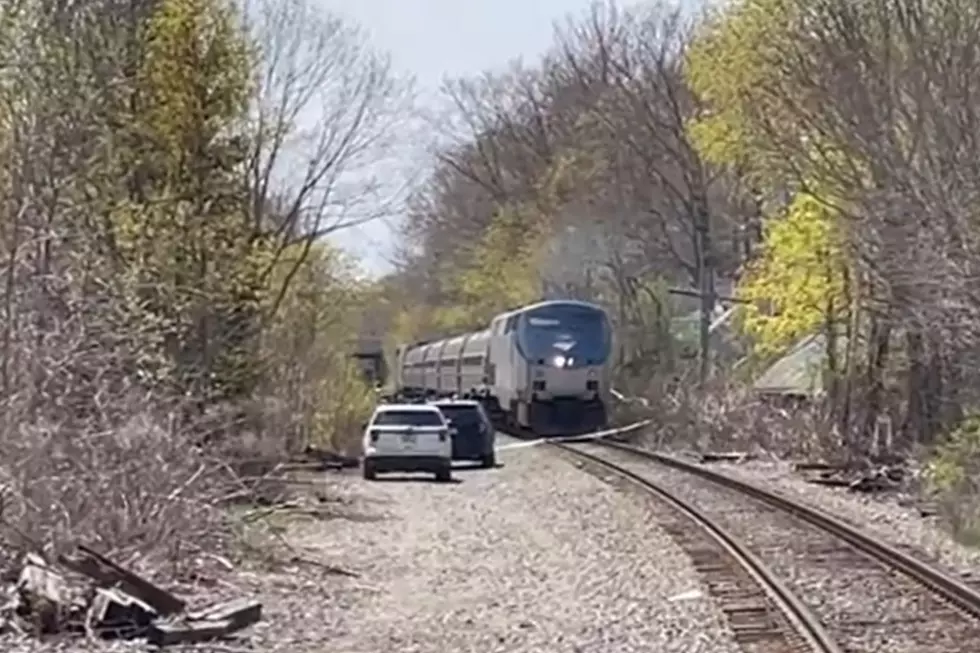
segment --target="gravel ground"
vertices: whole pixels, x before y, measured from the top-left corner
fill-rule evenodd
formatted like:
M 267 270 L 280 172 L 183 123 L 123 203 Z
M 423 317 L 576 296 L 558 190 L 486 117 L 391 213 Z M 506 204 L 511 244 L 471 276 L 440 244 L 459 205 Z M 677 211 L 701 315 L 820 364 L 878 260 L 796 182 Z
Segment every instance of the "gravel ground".
M 682 498 L 696 505 L 721 526 L 744 542 L 807 604 L 845 651 L 856 653 L 946 653 L 975 650 L 980 624 L 966 620 L 902 575 L 894 574 L 840 543 L 837 539 L 798 522 L 787 515 L 686 473 L 660 466 L 626 454 L 591 445 L 586 449 L 617 462 L 639 474 L 649 476 Z
M 914 505 L 910 505 L 910 497 L 895 493 L 868 494 L 806 483 L 798 473 L 794 472 L 790 463 L 780 462 L 750 461 L 742 464 L 717 463 L 711 465 L 712 469 L 727 473 L 736 478 L 752 482 L 828 512 L 854 525 L 859 526 L 901 548 L 935 564 L 974 580 L 980 581 L 980 551 L 960 544 L 941 528 L 936 517 L 922 517 Z
M 700 586 L 686 558 L 656 526 L 649 523 L 640 504 L 540 448 L 522 448 L 500 454 L 502 469 L 457 471 L 458 485 L 440 485 L 427 482 L 356 482 L 351 490 L 370 503 L 385 519 L 371 523 L 342 521 L 297 528 L 289 535 L 298 546 L 321 551 L 321 555 L 363 575 L 339 592 L 345 606 L 309 601 L 309 594 L 288 596 L 270 610 L 266 639 L 271 646 L 280 632 L 294 632 L 292 651 L 321 650 L 328 641 L 332 651 L 373 653 L 380 650 L 419 651 L 621 651 L 637 650 L 726 652 L 735 650 L 713 605 L 706 600 L 668 600 Z M 309 613 L 284 629 L 279 618 L 299 606 Z
M 709 599 L 678 596 L 702 588 L 687 558 L 649 517 L 642 502 L 581 471 L 552 452 L 535 447 L 502 451 L 498 470 L 457 470 L 458 484 L 441 484 L 397 478 L 368 483 L 353 475 L 326 475 L 331 495 L 356 508 L 360 518 L 289 522 L 282 533 L 302 560 L 314 559 L 358 573 L 356 578 L 338 576 L 301 562 L 280 571 L 237 572 L 221 591 L 233 595 L 256 595 L 265 603 L 264 619 L 229 648 L 205 646 L 197 650 L 366 653 L 435 651 L 582 652 L 595 653 L 641 651 L 727 653 L 737 651 L 719 611 Z M 41 647 L 35 643 L 25 648 L 3 647 L 4 651 L 97 650 L 81 644 Z M 134 644 L 118 644 L 101 650 L 135 650 Z

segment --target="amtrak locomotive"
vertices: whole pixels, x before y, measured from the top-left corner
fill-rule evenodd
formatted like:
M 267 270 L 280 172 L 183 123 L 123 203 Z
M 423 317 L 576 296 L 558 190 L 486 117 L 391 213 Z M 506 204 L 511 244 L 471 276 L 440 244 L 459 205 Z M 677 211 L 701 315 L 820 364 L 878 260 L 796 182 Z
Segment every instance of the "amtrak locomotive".
M 468 396 L 481 400 L 494 420 L 505 425 L 527 428 L 539 436 L 586 432 L 607 427 L 610 392 L 611 325 L 605 310 L 591 303 L 568 300 L 555 300 L 534 304 L 496 316 L 486 329 L 441 340 L 398 347 L 394 383 L 398 394 L 414 396 Z

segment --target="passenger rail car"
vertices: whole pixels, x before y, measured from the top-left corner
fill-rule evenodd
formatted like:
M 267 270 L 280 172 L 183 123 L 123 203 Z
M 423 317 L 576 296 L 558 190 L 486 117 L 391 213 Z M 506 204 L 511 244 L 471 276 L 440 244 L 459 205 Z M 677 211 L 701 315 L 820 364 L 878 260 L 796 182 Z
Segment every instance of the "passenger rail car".
M 433 397 L 457 395 L 480 399 L 497 423 L 526 428 L 539 435 L 549 435 L 585 432 L 607 426 L 610 391 L 610 355 L 612 348 L 611 325 L 605 310 L 591 303 L 568 300 L 554 300 L 534 304 L 496 316 L 485 329 L 441 340 L 398 347 L 394 384 L 400 395 Z

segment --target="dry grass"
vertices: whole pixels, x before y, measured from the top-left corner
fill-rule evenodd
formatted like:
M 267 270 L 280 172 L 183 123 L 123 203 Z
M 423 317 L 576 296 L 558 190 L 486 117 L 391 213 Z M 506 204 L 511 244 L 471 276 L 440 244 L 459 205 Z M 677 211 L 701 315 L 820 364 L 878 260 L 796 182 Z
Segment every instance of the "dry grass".
M 743 386 L 720 381 L 700 390 L 687 383 L 668 383 L 655 379 L 643 393 L 649 404 L 642 408 L 634 403 L 622 412 L 629 418 L 638 419 L 646 417 L 654 420 L 655 428 L 643 436 L 649 445 L 658 448 L 687 448 L 702 451 L 720 451 L 724 450 L 762 452 L 779 457 L 810 456 L 817 458 L 838 458 L 841 453 L 839 440 L 818 408 L 783 408 L 763 399 Z
M 236 533 L 227 506 L 237 503 L 268 503 L 283 499 L 289 491 L 282 465 L 286 453 L 276 449 L 274 438 L 226 425 L 220 442 L 206 443 L 200 428 L 179 428 L 173 403 L 165 410 L 166 403 L 133 393 L 116 400 L 113 416 L 105 419 L 12 421 L 15 425 L 0 432 L 0 569 L 6 576 L 15 572 L 23 554 L 31 550 L 50 556 L 67 550 L 77 543 L 84 543 L 148 571 L 183 576 L 203 553 L 218 553 L 227 547 Z

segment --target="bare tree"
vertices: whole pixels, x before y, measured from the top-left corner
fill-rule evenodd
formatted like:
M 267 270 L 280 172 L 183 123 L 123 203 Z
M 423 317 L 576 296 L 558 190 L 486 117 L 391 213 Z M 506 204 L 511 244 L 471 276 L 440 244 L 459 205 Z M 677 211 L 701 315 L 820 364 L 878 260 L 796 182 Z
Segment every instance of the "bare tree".
M 514 63 L 505 74 L 485 74 L 479 78 L 447 80 L 442 89 L 450 104 L 449 120 L 440 129 L 442 137 L 437 157 L 439 161 L 479 185 L 499 204 L 534 199 L 533 184 L 555 155 L 553 139 L 553 122 L 556 117 L 549 110 L 549 99 L 540 88 L 540 72 Z
M 362 29 L 337 16 L 326 15 L 308 0 L 251 0 L 245 5 L 252 33 L 259 46 L 258 92 L 252 112 L 252 151 L 249 157 L 247 182 L 256 237 L 273 238 L 280 254 L 286 246 L 300 244 L 304 253 L 293 261 L 274 307 L 279 305 L 289 284 L 316 240 L 336 231 L 397 213 L 402 204 L 410 179 L 398 158 L 413 133 L 412 115 L 413 86 L 410 80 L 397 77 L 389 58 L 372 50 Z
M 627 192 L 632 210 L 625 216 L 634 232 L 647 244 L 646 258 L 650 263 L 670 256 L 699 291 L 701 299 L 700 342 L 702 383 L 710 371 L 710 326 L 716 303 L 715 283 L 718 270 L 722 267 L 722 238 L 734 231 L 725 210 L 727 194 L 718 189 L 719 172 L 709 168 L 701 159 L 687 134 L 687 123 L 700 109 L 700 104 L 684 83 L 681 68 L 692 27 L 680 9 L 659 5 L 631 13 L 597 4 L 585 20 L 570 19 L 560 31 L 552 69 L 563 85 L 577 88 L 595 104 L 590 116 L 606 134 L 607 147 L 616 148 L 610 170 L 616 177 L 612 184 Z

